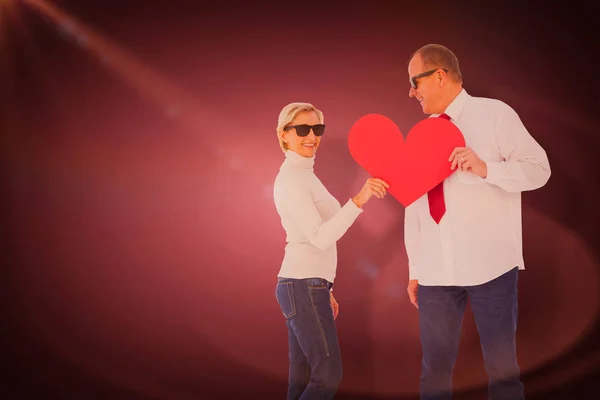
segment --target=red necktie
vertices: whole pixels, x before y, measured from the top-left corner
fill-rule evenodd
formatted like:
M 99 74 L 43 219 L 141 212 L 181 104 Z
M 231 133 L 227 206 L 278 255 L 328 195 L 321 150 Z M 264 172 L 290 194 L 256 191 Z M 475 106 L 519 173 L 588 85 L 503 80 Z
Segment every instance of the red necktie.
M 443 188 L 443 181 L 428 192 L 428 198 L 430 213 L 435 222 L 438 224 L 445 213 L 446 209 L 445 206 Z M 449 116 L 445 114 L 441 114 L 438 118 L 444 118 L 450 120 Z

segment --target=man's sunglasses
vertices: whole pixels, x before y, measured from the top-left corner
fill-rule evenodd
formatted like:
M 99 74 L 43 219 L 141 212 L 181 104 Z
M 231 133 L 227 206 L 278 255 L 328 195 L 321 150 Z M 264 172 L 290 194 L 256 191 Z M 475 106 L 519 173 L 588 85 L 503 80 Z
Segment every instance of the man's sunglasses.
M 311 129 L 313 130 L 315 136 L 319 136 L 323 135 L 325 128 L 325 124 L 321 124 L 311 125 L 304 124 L 298 125 L 288 126 L 283 129 L 286 131 L 293 129 L 291 128 L 296 128 L 296 134 L 301 137 L 305 137 L 309 134 Z
M 444 70 L 447 74 L 448 70 L 449 69 L 441 68 L 437 68 L 430 70 L 420 74 L 412 77 L 409 79 L 411 84 L 412 88 L 416 90 L 418 87 L 417 79 L 425 77 L 431 75 L 439 69 L 440 69 Z

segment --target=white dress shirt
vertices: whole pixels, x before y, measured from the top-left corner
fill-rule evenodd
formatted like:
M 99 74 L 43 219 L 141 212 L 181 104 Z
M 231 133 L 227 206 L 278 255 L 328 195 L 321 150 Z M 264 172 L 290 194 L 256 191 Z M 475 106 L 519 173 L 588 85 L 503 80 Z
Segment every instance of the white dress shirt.
M 337 259 L 337 242 L 354 222 L 363 210 L 357 206 L 350 198 L 343 207 L 328 191 L 314 173 L 314 157 L 304 157 L 288 149 L 285 154 L 285 159 L 275 180 L 274 187 L 274 202 L 286 235 L 285 253 L 278 277 L 301 279 L 308 278 L 323 278 L 333 283 L 336 275 Z
M 409 262 L 409 279 L 418 279 L 421 285 L 465 286 L 483 284 L 518 266 L 521 270 L 525 268 L 522 247 L 521 192 L 542 187 L 550 178 L 550 166 L 544 149 L 533 139 L 514 110 L 506 104 L 498 100 L 471 96 L 463 89 L 447 108 L 445 112 L 462 132 L 466 143 L 487 165 L 487 177 L 483 179 L 471 172 L 462 172 L 457 169 L 443 182 L 446 211 L 438 226 L 430 215 L 427 193 L 405 209 L 405 244 Z

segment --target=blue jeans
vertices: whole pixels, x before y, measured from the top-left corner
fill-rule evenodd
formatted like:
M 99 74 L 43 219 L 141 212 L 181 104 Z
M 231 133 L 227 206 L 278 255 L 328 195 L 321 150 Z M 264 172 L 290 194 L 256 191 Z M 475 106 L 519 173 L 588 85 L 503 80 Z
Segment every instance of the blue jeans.
M 523 386 L 519 378 L 520 373 L 516 353 L 516 333 L 518 309 L 517 293 L 518 267 L 513 269 L 488 283 L 472 286 L 419 286 L 418 291 L 421 342 L 423 351 L 420 390 L 422 400 L 448 400 L 452 398 L 452 374 L 457 357 L 462 321 L 467 300 L 470 301 L 481 344 L 485 368 L 489 379 L 488 392 L 489 400 L 524 400 Z
M 333 399 L 342 378 L 342 364 L 337 332 L 330 303 L 330 294 L 327 280 L 319 278 L 299 279 L 279 278 L 276 289 L 276 298 L 285 319 L 288 331 L 289 355 L 288 400 Z

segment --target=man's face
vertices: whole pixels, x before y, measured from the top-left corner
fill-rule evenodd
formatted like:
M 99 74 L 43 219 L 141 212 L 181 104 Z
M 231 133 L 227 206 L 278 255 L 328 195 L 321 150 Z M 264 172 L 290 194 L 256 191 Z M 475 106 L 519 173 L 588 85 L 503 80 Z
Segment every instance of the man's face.
M 425 114 L 434 114 L 441 113 L 445 110 L 439 110 L 438 104 L 441 96 L 441 89 L 437 75 L 437 70 L 433 67 L 426 67 L 423 62 L 421 57 L 418 53 L 410 60 L 408 68 L 409 79 L 411 82 L 411 87 L 409 91 L 409 97 L 417 99 L 421 105 Z

